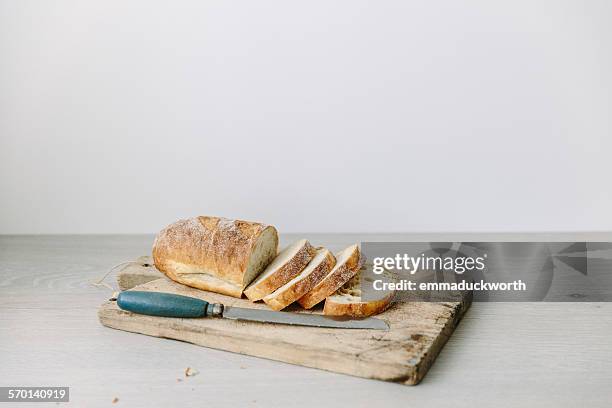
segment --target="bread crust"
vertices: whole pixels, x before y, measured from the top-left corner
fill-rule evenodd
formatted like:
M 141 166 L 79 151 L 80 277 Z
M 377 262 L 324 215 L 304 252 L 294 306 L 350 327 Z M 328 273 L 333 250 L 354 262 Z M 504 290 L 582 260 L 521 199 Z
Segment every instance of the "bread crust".
M 297 301 L 304 309 L 310 309 L 334 293 L 348 281 L 358 272 L 361 265 L 362 259 L 358 245 L 354 245 L 352 252 L 345 262 L 341 265 L 336 264 L 335 268 L 316 285 L 313 289 Z M 338 258 L 338 253 L 335 257 Z
M 251 284 L 244 292 L 248 299 L 252 301 L 257 301 L 262 299 L 266 296 L 285 284 L 299 274 L 316 254 L 316 250 L 307 240 L 305 243 L 296 253 L 292 258 L 276 271 L 272 274 L 259 282 Z
M 175 274 L 170 270 L 163 272 L 171 279 L 182 284 L 199 289 L 222 294 L 239 298 L 242 297 L 243 288 L 239 286 L 206 274 L 183 274 L 179 275 Z
M 324 259 L 314 268 L 310 274 L 282 292 L 277 294 L 276 291 L 268 295 L 263 298 L 264 302 L 272 309 L 277 311 L 281 310 L 297 300 L 309 291 L 332 270 L 335 265 L 336 261 L 335 257 L 329 250 L 320 248 L 316 250 L 322 250 L 326 251 Z
M 325 315 L 337 316 L 366 317 L 381 313 L 389 307 L 394 296 L 394 293 L 390 293 L 380 300 L 364 302 L 344 303 L 335 301 L 335 296 L 330 296 L 325 300 L 324 311 Z
M 325 299 L 324 314 L 334 316 L 348 316 L 358 318 L 366 317 L 380 313 L 387 309 L 394 299 L 395 291 L 383 292 L 379 298 L 366 301 L 362 301 L 362 278 L 371 283 L 372 279 L 372 264 L 365 265 L 365 257 L 361 257 L 364 261 L 358 273 L 332 295 Z
M 241 296 L 243 290 L 249 283 L 246 274 L 249 260 L 254 251 L 259 239 L 264 232 L 270 231 L 275 248 L 267 261 L 269 263 L 276 254 L 278 245 L 278 232 L 273 226 L 242 220 L 232 220 L 220 217 L 200 216 L 178 221 L 164 228 L 156 237 L 152 251 L 155 267 L 173 280 L 189 286 L 237 297 Z

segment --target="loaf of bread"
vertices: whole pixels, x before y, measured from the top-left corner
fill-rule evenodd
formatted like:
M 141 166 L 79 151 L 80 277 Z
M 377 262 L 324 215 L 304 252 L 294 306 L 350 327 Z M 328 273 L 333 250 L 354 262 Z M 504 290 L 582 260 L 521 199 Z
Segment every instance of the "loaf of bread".
M 325 300 L 324 311 L 324 315 L 339 316 L 347 316 L 361 318 L 370 316 L 381 313 L 388 308 L 393 299 L 395 292 L 391 291 L 385 292 L 381 292 L 379 298 L 366 301 L 361 298 L 361 280 L 365 279 L 367 284 L 373 283 L 365 277 L 371 277 L 372 273 L 366 273 L 365 268 L 372 268 L 372 264 L 369 264 L 346 283 L 336 292 Z
M 263 300 L 268 306 L 274 310 L 281 310 L 300 298 L 309 291 L 330 272 L 336 262 L 334 255 L 327 248 L 317 248 L 317 252 L 315 256 L 305 268 L 295 277 L 272 293 L 264 297 Z
M 251 302 L 260 300 L 288 282 L 302 271 L 316 254 L 316 250 L 306 239 L 302 239 L 285 248 L 281 252 L 255 280 L 248 286 L 244 292 Z
M 157 235 L 153 247 L 153 257 L 156 268 L 174 281 L 197 288 L 240 298 L 244 290 L 272 261 L 276 257 L 278 249 L 278 233 L 274 227 L 260 223 L 207 216 L 199 216 L 174 223 L 165 228 Z
M 343 285 L 353 277 L 358 271 L 362 265 L 363 259 L 358 245 L 355 244 L 348 247 L 336 254 L 336 263 L 333 269 L 310 291 L 298 300 L 299 304 L 306 309 L 310 309 L 338 290 Z

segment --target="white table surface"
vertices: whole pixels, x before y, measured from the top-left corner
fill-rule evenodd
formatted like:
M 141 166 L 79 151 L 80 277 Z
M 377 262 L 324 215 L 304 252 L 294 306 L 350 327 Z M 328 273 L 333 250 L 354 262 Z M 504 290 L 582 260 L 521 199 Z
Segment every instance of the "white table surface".
M 363 379 L 200 347 L 185 343 L 113 330 L 100 325 L 96 313 L 98 306 L 112 293 L 89 284 L 115 264 L 150 252 L 152 236 L 0 236 L 0 386 L 66 385 L 71 387 L 71 407 L 158 407 L 187 406 L 276 407 L 307 406 L 311 408 L 331 406 L 364 407 L 472 407 L 477 406 L 610 407 L 612 403 L 612 303 L 474 303 L 421 384 L 417 386 L 408 386 Z M 381 234 L 324 235 L 320 234 L 302 234 L 314 243 L 328 245 L 333 251 L 349 243 L 370 240 L 436 240 L 440 241 L 479 240 L 585 240 L 612 241 L 612 234 L 553 235 Z M 199 369 L 200 375 L 184 378 L 184 370 L 188 367 Z M 50 405 L 18 403 L 18 407 Z M 288 241 L 298 236 L 285 235 L 283 240 Z

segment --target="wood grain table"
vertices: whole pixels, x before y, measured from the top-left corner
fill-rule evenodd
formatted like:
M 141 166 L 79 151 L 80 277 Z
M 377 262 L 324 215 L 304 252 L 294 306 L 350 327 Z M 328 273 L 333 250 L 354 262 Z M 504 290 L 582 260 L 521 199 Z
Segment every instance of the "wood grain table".
M 0 386 L 70 385 L 71 401 L 68 405 L 78 407 L 155 407 L 188 406 L 276 407 L 305 406 L 312 408 L 330 406 L 428 407 L 521 406 L 556 407 L 610 407 L 612 400 L 612 303 L 474 303 L 421 384 L 413 387 L 357 378 L 199 347 L 171 340 L 149 337 L 105 328 L 98 323 L 97 308 L 111 294 L 110 290 L 90 285 L 111 266 L 149 252 L 153 236 L 108 236 L 0 236 Z M 336 250 L 349 243 L 363 241 L 483 241 L 494 240 L 511 241 L 568 241 L 579 240 L 612 241 L 612 234 L 529 235 L 405 234 L 299 235 Z M 198 375 L 185 378 L 186 367 L 200 370 Z M 283 241 L 290 241 L 298 235 L 284 235 Z M 45 405 L 19 403 L 18 407 Z

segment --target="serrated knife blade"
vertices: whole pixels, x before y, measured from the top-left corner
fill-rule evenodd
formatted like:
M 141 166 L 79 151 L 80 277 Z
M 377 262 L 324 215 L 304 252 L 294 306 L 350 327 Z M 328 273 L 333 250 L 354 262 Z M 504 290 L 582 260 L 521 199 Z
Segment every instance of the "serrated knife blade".
M 352 329 L 388 330 L 389 327 L 385 321 L 376 318 L 354 319 L 336 318 L 327 316 L 312 314 L 285 312 L 281 312 L 225 306 L 222 313 L 222 317 L 229 319 L 291 325 Z

